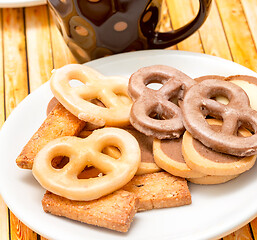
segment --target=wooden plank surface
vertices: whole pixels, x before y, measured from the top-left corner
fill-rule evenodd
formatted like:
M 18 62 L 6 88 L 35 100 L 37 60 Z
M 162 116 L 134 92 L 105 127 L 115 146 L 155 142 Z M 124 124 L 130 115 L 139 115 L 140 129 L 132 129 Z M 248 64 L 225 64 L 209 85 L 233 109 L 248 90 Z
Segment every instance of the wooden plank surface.
M 162 3 L 162 10 L 160 20 L 160 28 L 158 29 L 157 30 L 161 32 L 167 32 L 172 31 L 173 27 L 171 22 L 171 18 L 169 16 L 169 9 L 167 3 L 169 1 L 165 0 Z M 177 45 L 175 45 L 167 48 L 167 49 L 172 50 L 177 50 Z
M 76 61 L 65 44 L 60 34 L 55 26 L 46 6 L 40 6 L 21 9 L 5 9 L 0 12 L 0 60 L 0 126 L 2 126 L 4 120 L 24 97 L 30 92 L 34 90 L 49 79 L 52 68 L 58 68 L 69 63 L 75 63 Z M 212 55 L 235 61 L 257 72 L 257 53 L 256 49 L 257 39 L 257 0 L 214 0 L 214 2 L 209 17 L 201 29 L 184 41 L 170 48 L 189 51 L 206 53 Z M 176 29 L 188 22 L 194 17 L 198 10 L 198 0 L 166 0 L 162 17 L 162 22 L 161 31 L 168 31 L 172 28 Z M 46 240 L 39 236 L 28 228 L 15 217 L 12 213 L 8 214 L 8 210 L 0 196 L 0 240 L 5 240 L 9 239 L 9 230 L 11 239 L 39 239 Z M 229 235 L 223 238 L 224 240 L 245 239 L 257 239 L 257 217 L 249 224 Z M 167 13 L 171 14 L 169 20 Z
M 257 1 L 255 0 L 241 0 L 241 4 L 242 4 L 245 15 L 250 29 L 250 32 L 252 36 L 256 47 L 257 43 L 257 13 Z
M 6 114 L 6 118 L 8 117 L 12 110 L 16 107 L 19 102 L 25 98 L 28 93 L 27 76 L 26 45 L 25 41 L 23 16 L 23 9 L 3 9 L 3 35 L 4 57 L 4 68 L 5 90 L 5 98 Z
M 8 240 L 9 238 L 9 224 L 8 209 L 1 196 L 0 194 L 0 239 L 3 240 Z
M 2 49 L 3 43 L 3 38 L 1 37 L 0 40 L 0 128 L 1 128 L 5 120 L 5 101 L 4 94 L 5 96 L 4 87 L 4 83 L 3 60 L 3 47 Z M 1 196 L 0 194 L 0 238 L 1 240 L 5 240 L 9 239 L 9 228 L 8 224 L 9 220 L 8 215 L 8 209 Z M 0 26 L 2 26 L 2 9 L 0 12 Z M 2 36 L 3 36 L 3 31 L 1 27 L 0 29 L 0 36 Z
M 186 0 L 178 0 L 180 1 L 174 0 L 167 0 L 167 4 L 169 11 L 170 16 L 173 29 L 177 29 L 183 26 L 193 19 L 195 16 L 190 1 Z M 178 50 L 181 50 L 194 52 L 198 52 L 202 53 L 203 51 L 202 45 L 199 33 L 198 31 L 185 40 L 177 44 Z
M 23 9 L 3 9 L 3 44 L 4 48 L 3 55 L 4 76 L 5 96 L 5 107 L 6 119 L 14 108 L 27 96 L 28 92 L 27 72 L 26 49 L 25 35 L 24 22 L 24 14 Z M 19 221 L 11 212 L 9 222 L 2 223 L 7 226 L 10 225 L 10 230 L 9 228 L 11 239 L 36 239 L 35 233 L 33 238 L 33 232 Z M 6 222 L 9 219 L 6 217 Z M 5 210 L 5 216 L 7 213 Z M 28 235 L 31 238 L 27 238 Z
M 223 240 L 251 240 L 253 239 L 251 233 L 249 225 L 247 225 L 229 235 L 224 237 Z
M 257 54 L 255 45 L 245 16 L 243 8 L 241 4 L 240 0 L 216 0 L 223 24 L 228 41 L 232 55 L 234 61 L 255 71 L 257 71 Z
M 5 103 L 4 94 L 5 96 L 4 89 L 4 80 L 3 63 L 3 41 L 2 37 L 1 37 L 0 38 L 0 129 L 3 124 L 5 120 Z M 0 26 L 2 26 L 2 11 L 0 11 Z M 0 37 L 3 33 L 2 28 L 0 28 Z
M 233 60 L 232 59 L 229 47 L 220 17 L 217 7 L 216 3 L 214 0 L 211 10 L 207 19 L 203 26 L 199 29 L 200 36 L 204 50 L 205 53 L 211 55 L 221 57 L 229 60 Z M 199 6 L 198 1 L 192 0 L 191 1 L 193 8 L 194 15 L 198 12 L 199 8 Z
M 16 217 L 16 216 L 12 214 L 14 213 L 10 213 L 10 233 L 11 233 L 10 235 L 12 240 L 37 240 L 37 234 L 31 230 L 25 225 L 20 221 Z
M 252 220 L 250 224 L 252 231 L 254 239 L 257 239 L 257 218 L 253 219 L 255 220 Z
M 51 37 L 50 33 L 49 24 L 48 11 L 46 6 L 41 6 L 37 7 L 31 7 L 25 8 L 26 37 L 27 43 L 27 55 L 29 74 L 30 91 L 32 91 L 39 87 L 40 85 L 49 80 L 53 66 L 52 56 L 51 41 Z

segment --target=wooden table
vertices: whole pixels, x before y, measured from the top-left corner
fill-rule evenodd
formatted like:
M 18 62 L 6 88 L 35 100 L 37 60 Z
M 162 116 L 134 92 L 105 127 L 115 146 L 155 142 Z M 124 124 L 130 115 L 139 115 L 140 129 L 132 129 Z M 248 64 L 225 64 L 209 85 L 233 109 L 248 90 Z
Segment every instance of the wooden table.
M 0 9 L 0 127 L 12 111 L 27 95 L 49 79 L 52 68 L 58 68 L 66 64 L 76 62 L 63 41 L 63 40 L 55 26 L 46 6 L 15 9 Z M 181 50 L 204 53 L 217 56 L 234 61 L 251 69 L 257 72 L 257 0 L 215 0 L 213 4 L 210 15 L 202 28 L 188 39 L 170 48 Z M 171 27 L 176 28 L 182 25 L 193 17 L 197 10 L 198 0 L 166 0 L 162 20 L 162 29 L 166 30 Z M 28 228 L 14 216 L 14 214 L 7 208 L 0 195 L 0 240 L 13 239 L 35 240 L 38 239 L 44 239 Z M 223 238 L 227 240 L 232 239 L 257 239 L 257 218 L 235 232 Z M 168 18 L 169 13 L 173 13 Z

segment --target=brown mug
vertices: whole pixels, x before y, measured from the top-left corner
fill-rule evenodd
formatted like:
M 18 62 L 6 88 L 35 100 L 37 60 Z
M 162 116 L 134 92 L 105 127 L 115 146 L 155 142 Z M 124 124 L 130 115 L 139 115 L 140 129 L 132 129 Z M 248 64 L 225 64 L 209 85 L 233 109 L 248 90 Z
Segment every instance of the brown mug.
M 81 63 L 116 53 L 132 51 L 144 49 L 157 49 L 169 47 L 183 40 L 195 32 L 203 23 L 207 17 L 212 0 L 199 0 L 199 11 L 195 18 L 190 22 L 179 29 L 167 32 L 158 32 L 156 30 L 160 17 L 162 2 L 161 0 L 47 0 L 56 23 L 67 44 L 76 58 Z

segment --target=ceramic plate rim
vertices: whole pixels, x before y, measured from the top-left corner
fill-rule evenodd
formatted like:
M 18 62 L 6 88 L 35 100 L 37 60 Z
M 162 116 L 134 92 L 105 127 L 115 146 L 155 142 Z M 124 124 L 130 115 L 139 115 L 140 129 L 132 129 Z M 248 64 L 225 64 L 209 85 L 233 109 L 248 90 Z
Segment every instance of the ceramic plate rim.
M 119 54 L 100 59 L 88 63 L 85 65 L 92 67 L 98 66 L 107 63 L 111 60 L 116 61 L 126 59 L 133 59 L 137 57 L 150 58 L 154 56 L 160 57 L 164 55 L 168 55 L 170 54 L 174 56 L 178 55 L 179 56 L 198 58 L 210 59 L 215 61 L 224 62 L 224 64 L 232 64 L 239 67 L 240 69 L 244 69 L 249 72 L 249 75 L 253 75 L 257 76 L 256 73 L 240 65 L 227 60 L 223 59 L 217 57 L 204 54 L 172 50 L 144 50 L 146 51 L 141 51 L 130 53 Z M 254 218 L 257 213 L 257 206 L 251 205 L 251 208 L 248 207 L 247 212 L 246 210 L 240 220 L 235 221 L 232 223 L 226 225 L 217 232 L 211 232 L 201 231 L 200 234 L 194 239 L 210 239 L 214 238 L 221 237 L 239 228 Z M 22 216 L 22 210 L 16 209 L 12 204 L 13 202 L 7 192 L 5 187 L 2 183 L 4 179 L 1 173 L 0 176 L 0 192 L 4 200 L 12 212 L 28 226 L 33 229 L 40 234 L 48 238 L 54 237 L 47 234 L 48 233 L 43 232 L 36 227 L 29 221 Z M 5 133 L 8 128 L 9 121 L 11 121 L 22 106 L 29 104 L 30 100 L 39 93 L 44 88 L 49 87 L 49 82 L 47 82 L 33 92 L 24 99 L 10 115 L 4 124 L 0 132 L 0 143 L 2 143 Z M 164 236 L 163 240 L 164 239 L 168 239 L 169 236 Z M 0 153 L 4 150 L 0 149 Z
M 12 8 L 28 7 L 41 5 L 46 4 L 46 0 L 3 0 L 1 1 L 0 2 L 0 7 L 3 8 L 10 8 L 14 7 Z

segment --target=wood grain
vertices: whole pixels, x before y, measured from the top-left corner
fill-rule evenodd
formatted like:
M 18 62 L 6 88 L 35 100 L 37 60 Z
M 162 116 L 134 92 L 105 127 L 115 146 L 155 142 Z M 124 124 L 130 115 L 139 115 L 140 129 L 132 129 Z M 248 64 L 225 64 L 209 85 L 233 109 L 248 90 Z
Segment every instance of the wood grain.
M 249 225 L 245 225 L 245 226 L 234 232 L 223 238 L 223 240 L 251 240 L 253 239 L 251 234 Z
M 162 10 L 160 20 L 160 28 L 158 30 L 161 32 L 167 32 L 172 30 L 171 17 L 170 19 L 169 10 L 167 5 L 167 1 L 170 1 L 168 0 L 164 0 L 162 3 Z M 166 49 L 173 50 L 177 50 L 177 46 L 175 45 L 173 46 L 171 46 Z
M 228 41 L 232 55 L 234 61 L 253 70 L 257 71 L 257 55 L 256 50 L 249 27 L 246 20 L 242 6 L 240 0 L 216 0 L 217 5 L 220 13 L 223 24 Z
M 209 15 L 207 19 L 204 23 L 199 30 L 202 43 L 204 51 L 207 54 L 224 58 L 229 60 L 233 60 L 232 59 L 229 47 L 220 17 L 217 7 L 216 3 L 217 2 L 213 1 Z M 198 13 L 199 5 L 198 1 L 192 0 L 191 1 L 193 8 L 194 14 Z
M 27 73 L 26 54 L 26 47 L 24 31 L 24 22 L 23 17 L 24 17 L 22 9 L 3 9 L 3 30 L 4 62 L 3 61 L 4 69 L 5 98 L 6 117 L 5 115 L 6 119 L 12 111 L 18 104 L 28 93 Z M 13 215 L 11 213 L 10 218 L 10 233 L 13 239 L 19 239 L 20 231 L 19 226 L 23 224 Z M 22 232 L 26 232 L 27 235 L 31 235 L 32 231 L 25 226 L 22 228 Z M 6 215 L 6 211 L 3 211 L 5 215 Z
M 2 39 L 3 33 L 2 28 L 0 28 L 0 37 L 1 35 L 0 42 L 0 128 L 1 128 L 4 122 L 5 118 L 5 102 L 4 95 L 5 97 L 4 89 L 4 85 L 3 58 L 3 37 Z M 9 226 L 8 209 L 1 196 L 0 194 L 0 239 L 3 240 L 8 240 L 9 238 Z M 2 9 L 0 12 L 0 26 L 2 26 Z
M 3 9 L 3 35 L 4 57 L 4 71 L 5 93 L 6 119 L 11 112 L 24 97 L 28 94 L 27 75 L 26 52 L 26 48 L 24 32 L 23 11 L 22 9 Z
M 163 32 L 167 32 L 172 30 L 171 21 L 168 10 L 167 6 L 167 2 L 165 1 L 164 0 L 162 4 L 162 8 L 161 15 L 159 21 L 159 27 L 158 31 Z
M 2 28 L 0 28 L 0 62 L 0 128 L 1 128 L 5 120 L 5 103 L 4 94 L 4 80 L 3 63 L 3 42 L 2 38 L 3 34 Z M 0 26 L 2 26 L 2 10 L 0 10 Z
M 257 46 L 257 13 L 257 0 L 241 0 L 242 5 L 245 13 L 246 17 L 251 33 L 252 36 L 255 43 L 255 46 Z
M 41 6 L 37 7 L 31 7 L 25 8 L 26 37 L 27 41 L 27 47 L 28 63 L 29 75 L 30 91 L 33 91 L 37 88 L 42 84 L 50 79 L 52 69 L 53 69 L 51 46 L 50 32 L 49 25 L 48 11 L 46 6 Z
M 31 230 L 25 225 L 17 219 L 15 215 L 12 214 L 14 213 L 10 213 L 11 221 L 10 226 L 11 224 L 11 239 L 14 240 L 37 240 L 37 234 Z
M 8 213 L 8 209 L 3 200 L 0 194 L 0 239 L 3 240 L 8 240 L 9 238 L 9 222 Z
M 250 224 L 252 231 L 254 239 L 257 239 L 257 218 L 253 219 L 255 220 L 252 220 Z
M 192 6 L 190 1 L 186 0 L 178 0 L 180 1 L 174 0 L 167 0 L 167 5 L 169 10 L 169 14 L 170 16 L 173 29 L 177 29 L 182 26 L 183 26 L 190 21 L 196 16 L 193 12 Z M 198 31 L 183 41 L 177 44 L 179 50 L 182 50 L 194 52 L 201 52 L 202 54 L 203 50 L 202 45 L 199 33 Z

